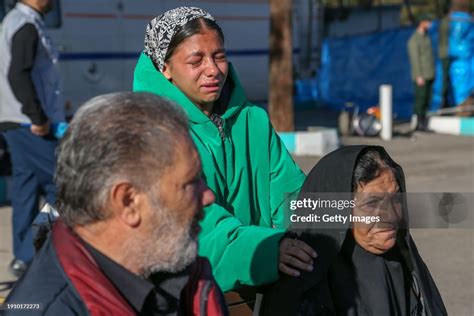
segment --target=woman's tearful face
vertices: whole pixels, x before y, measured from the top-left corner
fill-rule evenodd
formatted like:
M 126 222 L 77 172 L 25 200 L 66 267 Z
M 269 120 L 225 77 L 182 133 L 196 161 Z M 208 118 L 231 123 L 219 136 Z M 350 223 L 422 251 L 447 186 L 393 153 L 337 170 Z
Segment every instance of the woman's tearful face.
M 373 180 L 365 184 L 360 184 L 357 188 L 355 195 L 356 205 L 353 212 L 353 216 L 376 216 L 379 220 L 378 222 L 369 224 L 354 222 L 352 230 L 355 240 L 363 249 L 374 254 L 383 254 L 392 248 L 396 242 L 397 230 L 403 214 L 400 190 L 394 174 L 392 170 L 387 168 L 381 170 L 378 176 Z
M 192 102 L 200 107 L 203 111 L 212 109 L 212 105 L 219 97 L 228 73 L 228 64 L 224 47 L 221 39 L 215 30 L 204 29 L 199 33 L 191 36 L 183 41 L 176 49 L 173 55 L 165 65 L 163 71 L 164 76 L 182 91 Z

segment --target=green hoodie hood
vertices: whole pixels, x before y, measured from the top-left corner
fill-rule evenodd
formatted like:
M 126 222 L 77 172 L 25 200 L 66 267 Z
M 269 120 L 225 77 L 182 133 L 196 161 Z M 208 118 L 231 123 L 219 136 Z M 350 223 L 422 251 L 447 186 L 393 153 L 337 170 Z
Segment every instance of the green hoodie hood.
M 260 285 L 276 281 L 278 277 L 278 252 L 279 242 L 287 228 L 288 216 L 283 205 L 288 193 L 298 191 L 304 180 L 304 175 L 295 163 L 278 136 L 273 129 L 265 110 L 248 102 L 232 65 L 227 80 L 233 83 L 232 91 L 227 91 L 228 99 L 225 112 L 221 115 L 222 125 L 220 129 L 175 86 L 160 73 L 146 55 L 142 54 L 137 64 L 134 75 L 134 91 L 144 91 L 154 93 L 171 100 L 183 108 L 189 117 L 190 132 L 202 161 L 203 177 L 207 185 L 216 195 L 216 203 L 204 209 L 204 218 L 201 222 L 202 231 L 199 236 L 199 253 L 210 260 L 216 280 L 224 292 L 245 285 Z
M 181 90 L 166 79 L 162 73 L 157 70 L 152 61 L 148 56 L 142 53 L 139 59 L 136 67 L 133 88 L 134 91 L 138 91 L 151 92 L 167 98 L 178 104 L 184 109 L 188 116 L 190 122 L 198 124 L 206 123 L 210 121 L 209 117 L 204 113 L 194 104 L 187 97 Z M 242 87 L 232 64 L 229 64 L 229 70 L 228 79 L 232 80 L 234 86 L 225 112 L 222 116 L 223 119 L 227 119 L 235 115 L 245 106 L 247 101 Z

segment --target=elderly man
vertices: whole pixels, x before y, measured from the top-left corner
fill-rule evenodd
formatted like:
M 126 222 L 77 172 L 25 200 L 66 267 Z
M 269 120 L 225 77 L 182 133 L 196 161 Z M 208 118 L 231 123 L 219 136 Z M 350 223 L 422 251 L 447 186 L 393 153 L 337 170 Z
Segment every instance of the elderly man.
M 124 92 L 97 97 L 84 104 L 76 115 L 59 147 L 56 180 L 58 191 L 58 209 L 60 216 L 52 232 L 24 276 L 15 287 L 5 303 L 13 309 L 27 306 L 44 315 L 175 315 L 226 314 L 222 295 L 213 278 L 207 260 L 197 257 L 197 236 L 200 230 L 198 222 L 202 216 L 202 208 L 214 202 L 214 196 L 201 179 L 201 161 L 189 135 L 186 116 L 164 99 L 147 93 L 136 94 Z

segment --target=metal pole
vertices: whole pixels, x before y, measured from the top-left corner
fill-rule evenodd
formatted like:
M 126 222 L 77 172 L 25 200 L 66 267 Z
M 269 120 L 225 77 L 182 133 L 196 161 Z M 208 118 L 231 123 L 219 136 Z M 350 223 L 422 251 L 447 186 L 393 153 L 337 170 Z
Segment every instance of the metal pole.
M 381 113 L 381 123 L 382 127 L 381 134 L 381 138 L 386 141 L 391 140 L 392 138 L 392 85 L 381 85 L 379 88 L 379 101 Z

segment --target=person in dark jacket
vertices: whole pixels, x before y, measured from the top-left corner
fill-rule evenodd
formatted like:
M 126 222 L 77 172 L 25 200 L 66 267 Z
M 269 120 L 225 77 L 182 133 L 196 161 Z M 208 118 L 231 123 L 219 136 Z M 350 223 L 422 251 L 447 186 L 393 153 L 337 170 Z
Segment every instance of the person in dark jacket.
M 54 204 L 56 191 L 53 179 L 55 167 L 57 141 L 51 134 L 51 124 L 65 122 L 64 109 L 60 90 L 60 76 L 58 66 L 58 53 L 47 34 L 44 22 L 44 15 L 52 9 L 53 0 L 24 0 L 18 2 L 14 8 L 8 13 L 3 21 L 0 37 L 0 130 L 6 139 L 12 162 L 12 205 L 13 209 L 12 224 L 14 260 L 10 263 L 10 270 L 16 277 L 21 276 L 32 259 L 34 251 L 32 237 L 31 225 L 39 210 L 39 201 L 41 192 L 48 203 Z
M 449 55 L 449 39 L 450 27 L 451 19 L 449 11 L 441 20 L 439 26 L 439 33 L 438 54 L 441 64 L 442 74 L 441 72 L 442 78 L 441 103 L 441 108 L 450 107 L 448 95 L 449 91 L 449 88 L 451 84 L 450 79 L 450 73 L 451 59 Z
M 341 201 L 353 201 L 354 206 L 341 209 L 318 209 L 318 214 L 340 215 L 350 219 L 346 222 L 337 224 L 325 222 L 307 224 L 297 229 L 295 223 L 292 230 L 294 237 L 317 247 L 319 256 L 315 261 L 317 268 L 312 272 L 305 272 L 298 278 L 289 278 L 284 276 L 264 294 L 263 315 L 360 315 L 421 315 L 432 316 L 447 315 L 442 299 L 427 267 L 420 256 L 408 228 L 408 211 L 404 196 L 405 191 L 405 182 L 402 168 L 394 162 L 383 148 L 378 146 L 348 146 L 337 150 L 322 158 L 309 174 L 302 188 L 299 199 L 331 196 Z M 371 218 L 371 222 L 359 222 L 360 217 Z M 303 208 L 301 214 L 306 214 Z
M 432 87 L 435 76 L 435 72 L 434 55 L 431 40 L 428 31 L 431 26 L 431 16 L 425 15 L 419 18 L 418 26 L 408 41 L 407 46 L 411 69 L 411 77 L 414 84 L 415 99 L 414 106 L 414 115 L 412 119 L 412 127 L 419 131 L 426 131 L 428 127 L 426 115 L 431 101 Z
M 57 205 L 59 217 L 47 239 L 23 277 L 19 280 L 5 302 L 9 308 L 5 315 L 15 314 L 15 308 L 30 309 L 31 314 L 40 315 L 227 315 L 222 293 L 213 277 L 207 259 L 197 257 L 197 236 L 200 231 L 199 221 L 202 217 L 202 208 L 214 202 L 214 196 L 201 179 L 201 162 L 189 134 L 186 116 L 168 101 L 147 93 L 124 92 L 100 96 L 91 100 L 79 109 L 59 147 L 56 181 L 58 189 Z

